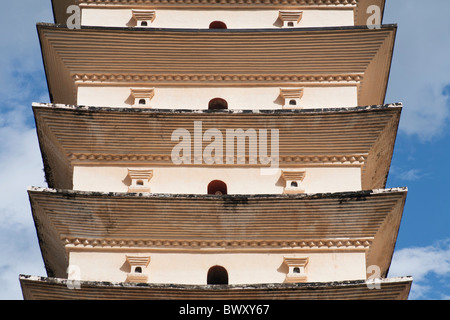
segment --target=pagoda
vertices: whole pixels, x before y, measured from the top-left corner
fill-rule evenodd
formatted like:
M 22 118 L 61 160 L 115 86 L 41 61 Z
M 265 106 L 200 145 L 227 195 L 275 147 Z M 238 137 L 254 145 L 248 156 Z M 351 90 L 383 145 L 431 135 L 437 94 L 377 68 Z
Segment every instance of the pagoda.
M 407 195 L 407 188 L 385 189 L 402 109 L 401 103 L 384 104 L 396 34 L 396 25 L 367 26 L 371 6 L 384 11 L 384 0 L 139 0 L 53 0 L 54 24 L 40 22 L 37 26 L 51 103 L 32 103 L 48 188 L 30 187 L 28 193 L 47 276 L 20 275 L 23 299 L 281 299 L 290 300 L 313 299 L 408 299 L 412 278 L 387 278 Z M 74 12 L 67 8 L 79 9 L 79 27 L 68 26 Z

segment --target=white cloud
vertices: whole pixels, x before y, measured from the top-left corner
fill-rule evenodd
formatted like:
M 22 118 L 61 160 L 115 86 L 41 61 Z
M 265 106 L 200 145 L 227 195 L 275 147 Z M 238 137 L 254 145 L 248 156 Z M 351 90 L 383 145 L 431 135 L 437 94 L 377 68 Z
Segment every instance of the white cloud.
M 448 17 L 448 11 L 450 4 L 449 0 L 439 0 L 427 1 L 425 6 L 421 0 L 409 0 L 407 1 L 388 1 L 387 5 L 384 23 L 398 23 L 398 32 L 396 40 L 393 63 L 389 83 L 387 102 L 404 102 L 404 108 L 400 125 L 400 131 L 409 135 L 415 135 L 423 141 L 429 140 L 441 135 L 450 118 L 450 105 L 449 96 L 444 94 L 444 88 L 450 84 L 450 60 L 448 54 L 450 47 L 448 32 L 450 28 L 450 21 Z
M 395 251 L 389 274 L 390 277 L 403 276 L 413 276 L 414 280 L 411 292 L 410 299 L 426 299 L 430 293 L 437 294 L 438 290 L 433 287 L 437 283 L 429 281 L 431 277 L 437 277 L 443 280 L 444 282 L 450 280 L 450 238 L 430 246 L 407 248 Z M 448 290 L 447 292 L 441 292 L 441 299 L 449 294 Z
M 416 181 L 423 178 L 428 175 L 425 173 L 423 173 L 421 169 L 413 169 L 405 170 L 401 168 L 397 167 L 393 165 L 390 170 L 390 175 L 391 175 L 397 179 L 405 181 Z
M 45 269 L 43 264 L 36 234 L 32 225 L 10 224 L 9 225 L 0 227 L 0 300 L 22 300 L 22 295 L 19 280 L 19 274 L 40 275 L 45 275 Z
M 44 185 L 44 180 L 43 167 L 38 144 L 36 130 L 28 126 L 24 123 L 24 119 L 19 119 L 24 116 L 13 112 L 9 112 L 5 114 L 0 114 L 0 132 L 1 141 L 0 162 L 0 176 L 2 176 L 2 182 L 0 185 L 0 192 L 1 196 L 0 209 L 2 213 L 0 217 L 0 223 L 3 225 L 17 222 L 22 223 L 29 218 L 24 216 L 29 209 L 26 190 L 29 185 Z M 1 125 L 6 120 L 3 118 L 14 118 L 13 122 L 19 121 L 21 123 L 12 123 L 7 120 L 7 125 Z
M 0 122 L 0 175 L 2 179 L 0 186 L 0 299 L 23 299 L 18 278 L 20 274 L 45 275 L 45 272 L 30 208 L 27 192 L 28 185 L 45 186 L 43 169 L 31 107 L 33 101 L 47 101 L 46 84 L 36 27 L 37 21 L 51 21 L 51 4 L 49 0 L 20 0 L 3 2 L 0 14 L 0 41 L 1 45 L 0 64 L 0 99 L 1 103 Z
M 1 45 L 0 64 L 0 93 L 3 103 L 10 100 L 24 97 L 23 93 L 32 91 L 36 88 L 37 80 L 34 75 L 42 70 L 42 60 L 40 52 L 39 43 L 36 27 L 36 23 L 41 21 L 45 22 L 49 22 L 53 21 L 52 17 L 51 0 L 17 0 L 15 1 L 3 1 L 0 13 L 0 40 Z
M 420 170 L 416 169 L 412 169 L 401 173 L 400 175 L 400 179 L 410 181 L 414 181 L 420 179 L 422 176 L 420 172 L 421 172 Z
M 2 179 L 0 186 L 0 299 L 22 299 L 18 278 L 19 274 L 34 274 L 45 275 L 29 203 L 26 189 L 30 185 L 45 186 L 43 168 L 35 129 L 26 124 L 27 115 L 24 107 L 17 106 L 12 110 L 0 114 L 0 175 Z

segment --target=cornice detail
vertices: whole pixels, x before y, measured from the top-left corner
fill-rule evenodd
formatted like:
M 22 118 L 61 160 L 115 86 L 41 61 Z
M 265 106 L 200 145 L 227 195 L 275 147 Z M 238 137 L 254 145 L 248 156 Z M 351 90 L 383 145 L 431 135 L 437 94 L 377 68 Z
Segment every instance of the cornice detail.
M 168 164 L 173 165 L 171 155 L 163 154 L 165 155 L 154 155 L 156 154 L 148 155 L 126 154 L 103 154 L 81 153 L 72 153 L 68 155 L 70 161 L 75 161 L 88 162 L 93 161 L 100 162 L 104 161 L 105 162 L 148 162 L 160 164 Z M 368 156 L 364 154 L 365 155 L 328 155 L 306 156 L 280 156 L 278 160 L 281 163 L 298 164 L 316 164 L 339 165 L 364 165 Z M 250 163 L 250 158 L 246 155 L 246 163 Z M 236 155 L 233 163 L 237 163 L 237 159 Z M 235 164 L 230 166 L 236 166 Z
M 73 81 L 77 83 L 99 83 L 104 84 L 109 82 L 114 83 L 157 83 L 161 82 L 166 83 L 177 83 L 181 82 L 184 85 L 190 85 L 186 82 L 195 83 L 208 83 L 215 82 L 238 83 L 268 82 L 275 83 L 295 82 L 310 83 L 360 83 L 363 79 L 363 74 L 338 74 L 308 75 L 265 74 L 238 74 L 234 75 L 212 74 L 160 74 L 150 75 L 128 74 L 101 74 L 87 73 L 81 74 L 77 73 L 72 76 Z
M 140 248 L 151 248 L 155 247 L 168 248 L 186 248 L 190 249 L 211 248 L 246 249 L 269 248 L 289 248 L 312 249 L 352 249 L 365 250 L 369 249 L 374 239 L 347 239 L 343 240 L 339 239 L 305 240 L 292 241 L 278 240 L 185 240 L 166 240 L 162 239 L 146 240 L 112 239 L 89 239 L 81 238 L 67 237 L 62 239 L 67 248 L 97 248 L 101 249 Z

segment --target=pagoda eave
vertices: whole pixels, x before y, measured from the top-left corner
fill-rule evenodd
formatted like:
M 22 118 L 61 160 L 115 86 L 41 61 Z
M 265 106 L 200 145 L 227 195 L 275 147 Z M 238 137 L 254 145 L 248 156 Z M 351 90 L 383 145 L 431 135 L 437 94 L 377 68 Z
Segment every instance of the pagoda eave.
M 376 282 L 360 281 L 350 281 L 323 283 L 277 284 L 241 285 L 232 285 L 200 286 L 167 284 L 169 285 L 101 282 L 76 281 L 72 280 L 21 275 L 20 282 L 25 300 L 75 300 L 79 299 L 102 300 L 221 300 L 274 300 L 278 299 L 289 300 L 407 300 L 412 284 L 412 278 L 408 277 L 384 279 L 377 279 Z
M 363 26 L 313 28 L 240 30 L 178 29 L 136 29 L 112 27 L 84 27 L 72 30 L 63 25 L 37 24 L 51 101 L 55 103 L 77 104 L 77 91 L 79 86 L 190 86 L 241 86 L 252 85 L 265 86 L 308 85 L 347 86 L 351 84 L 358 87 L 358 105 L 375 105 L 384 103 L 397 29 L 396 25 L 385 25 L 373 30 Z
M 362 168 L 362 189 L 368 190 L 384 188 L 388 174 L 402 108 L 401 104 L 352 108 L 254 111 L 250 110 L 230 110 L 215 112 L 208 110 L 178 110 L 87 107 L 58 105 L 34 104 L 33 107 L 46 176 L 49 187 L 59 189 L 72 189 L 73 165 L 158 166 L 173 166 L 172 151 L 176 143 L 171 141 L 172 132 L 179 128 L 185 128 L 194 136 L 194 124 L 201 122 L 203 130 L 217 128 L 225 133 L 227 129 L 256 129 L 279 130 L 279 167 L 350 166 Z M 265 167 L 258 163 L 253 165 L 248 161 L 244 164 L 227 164 L 223 161 L 225 167 Z M 182 166 L 196 166 L 193 162 Z
M 254 252 L 293 249 L 302 251 L 339 251 L 358 250 L 366 253 L 367 266 L 376 265 L 380 267 L 382 276 L 386 276 L 393 253 L 407 193 L 407 189 L 378 190 L 329 194 L 230 196 L 133 194 L 88 192 L 31 188 L 28 192 L 44 261 L 49 275 L 63 277 L 68 266 L 67 252 L 71 250 L 166 250 L 173 251 L 218 250 Z

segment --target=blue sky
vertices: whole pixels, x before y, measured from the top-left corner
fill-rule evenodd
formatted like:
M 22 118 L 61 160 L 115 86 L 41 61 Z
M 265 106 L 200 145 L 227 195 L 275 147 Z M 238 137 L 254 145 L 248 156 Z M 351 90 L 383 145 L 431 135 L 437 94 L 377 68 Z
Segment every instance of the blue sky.
M 410 299 L 450 299 L 450 182 L 450 62 L 449 58 L 450 48 L 450 0 L 387 0 L 384 23 L 397 23 L 399 27 L 386 102 L 404 102 L 404 108 L 387 187 L 409 187 L 408 197 L 389 276 L 414 276 L 414 282 Z M 31 102 L 48 102 L 48 95 L 36 29 L 35 22 L 53 22 L 50 0 L 16 0 L 3 3 L 0 18 L 0 202 L 0 299 L 22 299 L 18 278 L 18 274 L 45 275 L 44 269 L 26 192 L 27 186 L 46 186 L 42 166 L 31 107 Z

